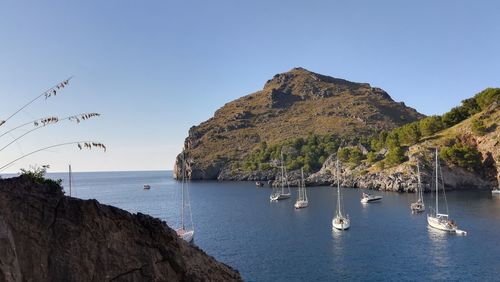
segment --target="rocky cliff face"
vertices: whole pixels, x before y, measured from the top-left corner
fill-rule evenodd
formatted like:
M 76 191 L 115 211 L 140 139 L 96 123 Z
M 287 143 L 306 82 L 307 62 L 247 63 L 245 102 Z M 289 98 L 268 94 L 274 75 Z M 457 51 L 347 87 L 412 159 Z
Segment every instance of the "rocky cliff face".
M 189 245 L 177 237 L 174 231 L 159 220 L 143 214 L 134 215 L 114 207 L 100 204 L 94 200 L 82 200 L 64 196 L 60 187 L 56 184 L 48 182 L 44 183 L 37 182 L 28 177 L 0 180 L 0 281 L 241 281 L 239 273 L 228 266 L 218 262 L 196 247 Z
M 494 189 L 500 187 L 500 129 L 497 124 L 500 120 L 500 105 L 494 103 L 486 110 L 456 125 L 437 134 L 431 138 L 408 148 L 408 161 L 392 168 L 380 170 L 370 165 L 364 164 L 351 169 L 348 164 L 342 167 L 341 174 L 341 185 L 345 187 L 354 187 L 381 190 L 405 192 L 414 190 L 417 184 L 416 168 L 417 158 L 421 166 L 422 181 L 426 189 L 430 189 L 428 185 L 434 181 L 431 176 L 434 168 L 431 151 L 436 147 L 442 147 L 445 139 L 455 139 L 477 149 L 482 154 L 480 171 L 470 171 L 454 165 L 441 162 L 445 189 Z M 308 177 L 308 182 L 313 185 L 325 185 L 336 183 L 335 160 L 336 155 L 332 155 L 324 164 L 320 171 Z M 490 128 L 486 134 L 482 135 L 475 134 L 470 125 L 475 118 L 491 122 Z
M 370 171 L 370 167 L 366 165 L 362 165 L 355 168 L 350 168 L 349 165 L 341 165 L 340 174 L 340 184 L 342 187 L 370 189 L 375 190 L 401 192 L 415 192 L 418 182 L 416 165 L 417 161 L 417 157 L 411 157 L 409 161 L 395 167 L 383 170 Z M 486 178 L 480 175 L 458 167 L 451 168 L 443 164 L 442 171 L 446 190 L 474 189 L 491 189 L 497 186 L 496 180 L 490 178 Z M 337 177 L 335 167 L 335 157 L 333 154 L 325 163 L 320 171 L 309 176 L 307 182 L 312 185 L 331 185 L 337 183 Z M 434 168 L 431 160 L 424 161 L 419 159 L 422 185 L 425 191 L 430 191 L 431 185 L 435 181 L 432 175 Z
M 190 128 L 184 147 L 188 161 L 187 174 L 190 179 L 226 179 L 228 166 L 232 162 L 240 160 L 252 151 L 259 143 L 264 141 L 270 144 L 297 137 L 305 137 L 311 132 L 322 135 L 332 133 L 355 136 L 367 135 L 383 129 L 388 130 L 423 117 L 413 109 L 394 101 L 383 89 L 372 87 L 366 83 L 357 83 L 322 75 L 300 68 L 296 68 L 288 72 L 276 75 L 266 82 L 262 90 L 228 103 L 214 113 L 213 117 L 197 126 Z M 180 161 L 178 156 L 174 169 L 174 177 L 178 176 Z

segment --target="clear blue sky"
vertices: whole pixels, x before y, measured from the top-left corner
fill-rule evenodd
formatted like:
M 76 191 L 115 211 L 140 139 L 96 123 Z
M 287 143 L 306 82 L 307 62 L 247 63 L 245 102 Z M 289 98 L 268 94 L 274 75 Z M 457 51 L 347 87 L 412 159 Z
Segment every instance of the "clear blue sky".
M 62 148 L 35 155 L 12 166 L 8 171 L 15 171 L 30 164 L 52 164 L 52 171 L 64 171 L 70 161 L 78 171 L 171 169 L 189 128 L 211 117 L 216 109 L 233 99 L 261 89 L 266 80 L 275 74 L 300 66 L 319 73 L 370 84 L 385 89 L 396 101 L 401 101 L 425 114 L 441 114 L 464 99 L 487 87 L 500 85 L 500 24 L 498 20 L 499 1 L 295 1 L 131 1 L 122 0 L 90 1 L 37 1 L 5 0 L 0 2 L 0 119 L 47 88 L 71 75 L 75 76 L 70 85 L 60 96 L 37 102 L 6 124 L 4 129 L 30 119 L 53 114 L 60 116 L 89 111 L 101 112 L 103 117 L 78 125 L 62 124 L 42 130 L 0 153 L 0 164 L 44 145 L 80 139 L 94 139 L 104 142 L 109 148 L 107 153 L 83 153 L 73 148 Z M 5 137 L 0 140 L 1 145 L 10 140 Z

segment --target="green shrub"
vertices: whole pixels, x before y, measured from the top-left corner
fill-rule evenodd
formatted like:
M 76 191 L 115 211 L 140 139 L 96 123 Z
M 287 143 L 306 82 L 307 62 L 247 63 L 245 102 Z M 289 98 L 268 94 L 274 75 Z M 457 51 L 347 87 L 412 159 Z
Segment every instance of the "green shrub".
M 348 160 L 350 164 L 356 166 L 360 164 L 364 157 L 364 156 L 361 150 L 357 147 L 355 147 L 349 151 L 349 158 Z
M 442 121 L 446 128 L 448 128 L 468 118 L 470 115 L 467 110 L 463 107 L 459 106 L 460 107 L 455 107 L 451 110 L 443 115 L 442 120 Z
M 484 124 L 482 120 L 478 119 L 474 119 L 471 123 L 471 127 L 474 134 L 482 136 L 483 135 L 487 133 L 487 129 Z
M 477 103 L 480 107 L 483 111 L 484 110 L 490 105 L 494 102 L 500 103 L 500 88 L 488 88 L 479 93 L 474 97 Z
M 430 136 L 437 132 L 442 130 L 443 128 L 444 130 L 444 126 L 440 117 L 438 116 L 429 116 L 419 121 L 419 128 L 422 135 L 423 136 Z
M 377 161 L 377 157 L 376 153 L 371 151 L 367 155 L 367 162 L 370 164 L 372 164 L 376 162 Z
M 450 147 L 445 147 L 440 150 L 439 156 L 444 160 L 448 162 L 471 171 L 476 171 L 480 168 L 481 162 L 481 153 L 477 149 L 461 142 L 457 142 Z
M 397 146 L 390 149 L 389 150 L 387 154 L 385 159 L 385 163 L 391 166 L 396 165 L 402 163 L 405 159 L 404 151 L 401 147 Z
M 41 184 L 54 184 L 60 186 L 61 186 L 62 181 L 61 179 L 55 180 L 45 178 L 45 175 L 49 166 L 50 165 L 44 165 L 41 167 L 36 166 L 29 168 L 31 169 L 21 169 L 21 175 L 24 176 L 28 177 L 34 181 L 35 182 Z

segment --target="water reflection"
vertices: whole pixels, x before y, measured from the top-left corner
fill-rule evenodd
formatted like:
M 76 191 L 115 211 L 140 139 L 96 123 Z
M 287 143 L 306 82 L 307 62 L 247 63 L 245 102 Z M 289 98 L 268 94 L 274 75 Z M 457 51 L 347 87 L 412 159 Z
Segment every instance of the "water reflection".
M 430 248 L 429 250 L 430 254 L 431 262 L 434 266 L 439 267 L 438 271 L 432 273 L 433 280 L 443 280 L 447 275 L 447 271 L 444 269 L 442 269 L 450 266 L 450 260 L 448 246 L 448 237 L 451 235 L 448 232 L 440 230 L 427 226 L 428 230 L 428 236 L 430 240 Z
M 346 243 L 345 236 L 347 236 L 347 230 L 343 231 L 332 228 L 332 232 L 333 244 L 332 249 L 334 257 L 333 261 L 334 263 L 333 269 L 334 269 L 336 273 L 339 277 L 343 277 L 346 273 L 345 266 L 345 251 L 344 246 Z
M 334 245 L 334 251 L 337 252 L 342 252 L 344 248 L 343 240 L 343 236 L 345 236 L 345 233 L 350 231 L 345 230 L 345 231 L 338 230 L 334 228 L 332 228 L 332 236 L 334 240 L 333 243 L 334 241 L 333 247 Z

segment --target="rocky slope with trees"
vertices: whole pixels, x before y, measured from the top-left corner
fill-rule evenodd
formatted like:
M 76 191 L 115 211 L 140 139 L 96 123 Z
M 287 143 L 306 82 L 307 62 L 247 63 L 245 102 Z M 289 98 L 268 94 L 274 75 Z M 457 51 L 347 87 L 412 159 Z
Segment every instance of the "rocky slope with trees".
M 460 106 L 454 108 L 442 116 L 432 116 L 413 123 L 408 124 L 388 132 L 382 132 L 376 137 L 371 138 L 370 142 L 363 144 L 359 143 L 342 148 L 325 162 L 320 171 L 308 176 L 308 182 L 315 185 L 335 183 L 337 178 L 334 162 L 338 157 L 342 165 L 340 176 L 342 186 L 395 191 L 414 191 L 417 184 L 417 164 L 419 164 L 424 186 L 427 191 L 433 182 L 434 160 L 434 149 L 438 148 L 442 167 L 444 184 L 447 189 L 494 189 L 500 186 L 500 130 L 498 126 L 500 119 L 500 89 L 489 88 L 483 91 L 472 98 L 464 100 Z
M 241 281 L 239 273 L 228 266 L 218 262 L 198 248 L 190 245 L 177 237 L 176 233 L 160 220 L 141 214 L 133 214 L 114 207 L 100 204 L 94 200 L 83 200 L 64 196 L 61 188 L 58 183 L 28 174 L 17 178 L 0 180 L 0 281 Z

